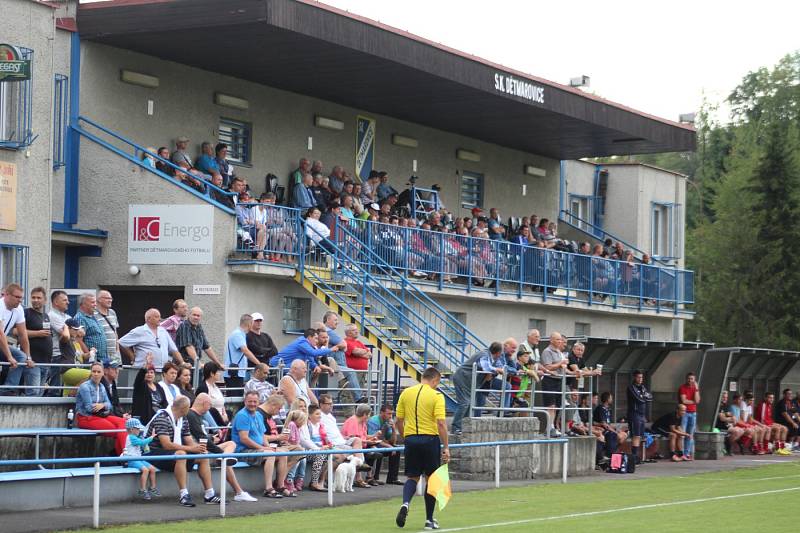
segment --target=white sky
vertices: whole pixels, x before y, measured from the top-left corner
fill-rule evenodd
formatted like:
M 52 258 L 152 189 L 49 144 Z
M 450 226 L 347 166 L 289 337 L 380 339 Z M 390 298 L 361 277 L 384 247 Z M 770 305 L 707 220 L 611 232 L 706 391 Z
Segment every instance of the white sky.
M 642 111 L 673 120 L 680 114 L 698 110 L 704 97 L 711 102 L 720 103 L 748 72 L 763 66 L 772 66 L 784 55 L 800 48 L 800 35 L 797 31 L 800 9 L 799 1 L 681 0 L 660 3 L 626 0 L 587 1 L 583 0 L 538 1 L 533 0 L 325 0 L 328 4 L 362 15 L 532 75 L 563 83 L 582 73 L 591 77 L 591 92 Z

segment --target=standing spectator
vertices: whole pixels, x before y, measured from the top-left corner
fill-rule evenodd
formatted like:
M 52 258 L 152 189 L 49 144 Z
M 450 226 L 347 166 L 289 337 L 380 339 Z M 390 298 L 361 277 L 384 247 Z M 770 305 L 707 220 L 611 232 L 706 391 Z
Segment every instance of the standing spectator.
M 452 378 L 455 390 L 458 406 L 454 414 L 452 422 L 452 429 L 455 435 L 460 435 L 462 431 L 462 420 L 468 413 L 471 405 L 472 389 L 472 380 L 473 366 L 478 364 L 478 371 L 481 370 L 479 361 L 487 357 L 493 360 L 501 359 L 502 345 L 498 342 L 493 342 L 488 349 L 478 351 L 463 362 L 457 369 Z M 478 374 L 476 382 L 476 388 L 485 389 L 493 380 L 494 372 L 487 374 Z M 476 407 L 484 405 L 486 393 L 476 393 Z M 476 412 L 469 416 L 481 416 Z
M 652 402 L 652 395 L 646 388 L 644 384 L 644 374 L 639 370 L 633 371 L 633 383 L 630 384 L 627 390 L 628 419 L 629 429 L 631 437 L 631 451 L 635 458 L 637 464 L 641 462 L 639 455 L 639 450 L 641 439 L 644 434 L 647 415 L 647 404 Z
M 172 340 L 175 341 L 177 329 L 187 318 L 189 311 L 188 304 L 182 299 L 177 299 L 172 303 L 173 315 L 161 322 L 160 326 L 165 330 L 166 330 Z
M 65 291 L 57 290 L 51 294 L 51 307 L 48 315 L 50 322 L 52 334 L 52 356 L 51 363 L 60 364 L 66 363 L 62 360 L 61 345 L 63 344 L 70 345 L 70 330 L 65 321 L 71 318 L 66 312 L 69 305 L 69 300 Z M 50 367 L 46 381 L 42 384 L 46 384 L 53 388 L 46 392 L 46 396 L 61 396 L 61 390 L 57 389 L 62 385 L 61 373 L 68 369 L 61 367 Z M 66 361 L 67 364 L 74 364 L 74 348 L 72 351 L 73 356 Z
M 682 423 L 687 411 L 687 405 L 680 403 L 675 410 L 668 413 L 658 419 L 653 423 L 652 428 L 653 432 L 669 438 L 669 442 L 671 457 L 671 461 L 678 462 L 688 460 L 684 454 L 683 443 L 691 442 L 693 438 L 690 434 L 685 431 Z
M 105 331 L 95 315 L 97 304 L 95 295 L 91 293 L 83 293 L 78 298 L 78 311 L 75 316 L 86 333 L 82 340 L 88 349 L 95 349 L 94 359 L 101 362 L 108 359 L 108 349 Z
M 226 369 L 224 374 L 226 387 L 231 388 L 243 388 L 244 380 L 248 373 L 248 361 L 254 365 L 259 363 L 259 361 L 247 346 L 246 338 L 246 334 L 250 329 L 253 320 L 251 314 L 243 314 L 240 318 L 239 327 L 233 330 L 227 339 L 225 355 L 225 363 Z
M 354 370 L 364 371 L 368 370 L 372 354 L 365 344 L 358 339 L 359 335 L 359 330 L 357 325 L 353 324 L 348 324 L 345 328 L 345 337 L 346 347 L 345 354 L 347 366 Z M 366 374 L 359 374 L 359 378 L 363 386 Z
M 756 420 L 767 428 L 767 439 L 773 442 L 775 451 L 785 448 L 785 442 L 787 438 L 788 430 L 786 426 L 776 423 L 773 416 L 774 412 L 774 393 L 767 391 L 764 395 L 763 400 L 758 406 L 755 415 Z
M 97 294 L 96 308 L 94 316 L 103 328 L 106 339 L 107 354 L 109 359 L 122 365 L 122 360 L 117 346 L 118 338 L 117 331 L 119 327 L 119 323 L 115 312 L 111 307 L 113 302 L 113 298 L 110 292 L 106 290 L 100 290 Z
M 186 418 L 189 412 L 189 399 L 184 397 L 179 397 L 170 408 L 159 411 L 147 427 L 147 434 L 152 434 L 156 437 L 147 456 L 199 454 L 207 454 L 207 445 L 196 443 L 192 437 L 188 422 Z M 195 505 L 187 489 L 187 474 L 193 470 L 195 464 L 204 489 L 204 504 L 218 504 L 221 500 L 215 493 L 212 482 L 209 459 L 194 460 L 179 459 L 177 460 L 168 460 L 150 461 L 160 470 L 173 472 L 179 489 L 179 504 L 186 507 L 194 507 Z
M 363 182 L 360 197 L 360 199 L 363 205 L 367 205 L 377 201 L 377 187 L 379 179 L 377 171 L 373 170 L 369 174 L 367 180 Z
M 276 392 L 276 387 L 267 381 L 267 377 L 269 372 L 269 367 L 266 363 L 260 362 L 255 365 L 251 379 L 245 384 L 244 393 L 255 392 L 259 395 L 259 404 L 264 403 L 272 394 Z
M 47 364 L 51 362 L 53 348 L 51 326 L 48 314 L 44 310 L 46 295 L 44 287 L 36 287 L 30 291 L 31 307 L 25 309 L 25 326 L 29 340 L 30 354 L 36 364 Z M 48 366 L 40 366 L 39 370 L 40 376 L 39 384 L 46 384 L 49 371 Z M 27 396 L 40 396 L 44 393 L 42 388 L 31 388 L 26 391 Z
M 323 323 L 329 336 L 329 346 L 332 350 L 334 347 L 338 349 L 333 351 L 332 356 L 336 362 L 339 369 L 347 381 L 348 387 L 352 390 L 353 398 L 356 403 L 366 403 L 368 400 L 362 390 L 355 372 L 353 372 L 347 365 L 345 352 L 347 349 L 347 343 L 336 331 L 339 321 L 338 315 L 331 311 L 327 311 L 323 317 Z
M 142 367 L 148 354 L 153 354 L 153 363 L 157 371 L 161 371 L 164 364 L 170 360 L 170 355 L 178 364 L 183 363 L 183 359 L 174 342 L 165 329 L 159 325 L 161 321 L 160 310 L 153 308 L 146 310 L 144 324 L 135 328 L 119 339 L 120 350 L 128 359 L 133 361 L 133 367 Z
M 193 307 L 190 311 L 186 320 L 181 323 L 176 332 L 175 337 L 176 346 L 181 354 L 183 361 L 189 362 L 193 366 L 198 367 L 203 350 L 213 362 L 222 365 L 215 352 L 208 342 L 201 323 L 203 312 L 201 308 L 197 307 Z
M 222 180 L 222 188 L 227 188 L 230 184 L 234 175 L 233 168 L 227 159 L 228 149 L 228 145 L 224 143 L 218 143 L 215 147 L 215 152 L 216 156 L 215 161 L 217 164 Z
M 700 394 L 694 373 L 688 373 L 686 376 L 686 382 L 678 388 L 679 403 L 686 407 L 684 417 L 681 423 L 681 428 L 683 432 L 689 435 L 689 438 L 684 438 L 682 449 L 683 449 L 683 460 L 688 461 L 692 461 L 694 452 L 694 434 L 696 426 L 697 406 L 700 401 Z
M 116 361 L 110 360 L 103 363 L 103 377 L 101 383 L 105 389 L 108 399 L 112 406 L 112 414 L 119 417 L 127 419 L 129 415 L 125 413 L 121 406 L 118 392 L 117 383 L 120 365 Z
M 626 441 L 628 434 L 614 425 L 612 407 L 613 397 L 611 393 L 607 391 L 600 394 L 600 404 L 595 407 L 593 414 L 593 427 L 598 429 L 603 433 L 605 457 L 610 457 L 612 453 L 616 452 L 619 444 Z
M 541 366 L 548 372 L 544 376 L 541 382 L 543 392 L 545 392 L 544 404 L 550 414 L 551 420 L 555 426 L 557 409 L 561 407 L 562 389 L 562 380 L 569 361 L 561 351 L 562 337 L 559 332 L 553 331 L 550 335 L 550 342 L 548 346 L 541 354 Z M 550 435 L 558 437 L 561 434 L 554 427 L 550 429 Z
M 367 433 L 370 435 L 377 435 L 375 446 L 377 448 L 395 447 L 397 444 L 397 433 L 393 416 L 393 409 L 391 405 L 386 404 L 381 406 L 379 414 L 370 417 L 367 421 Z M 382 459 L 383 453 L 388 455 L 388 468 L 386 484 L 399 485 L 405 484 L 399 480 L 400 452 L 384 452 L 381 454 L 371 454 L 367 461 L 370 462 L 370 458 L 374 459 L 373 478 L 376 484 L 384 484 L 379 481 Z
M 9 362 L 9 367 L 4 383 L 11 386 L 18 386 L 24 374 L 24 382 L 26 387 L 37 387 L 40 383 L 40 370 L 35 368 L 35 363 L 30 354 L 30 346 L 26 328 L 25 312 L 21 304 L 24 292 L 21 286 L 13 283 L 6 286 L 3 292 L 3 302 L 0 306 L 0 321 L 7 347 L 6 357 Z M 37 389 L 35 388 L 27 389 L 27 395 L 36 395 Z M 8 389 L 4 394 L 17 395 L 17 389 Z M 12 331 L 16 331 L 16 336 L 12 337 Z
M 534 365 L 536 370 L 539 369 L 541 358 L 538 346 L 540 341 L 541 335 L 538 329 L 531 329 L 527 332 L 526 341 L 520 344 L 519 350 L 523 350 L 530 354 L 530 360 Z
M 585 351 L 585 344 L 578 342 L 574 344 L 573 348 L 568 357 L 568 369 L 574 377 L 568 378 L 567 383 L 570 388 L 583 388 L 583 378 L 586 377 L 599 374 L 594 371 L 588 370 L 584 370 L 586 367 L 585 360 L 583 356 Z
M 145 424 L 149 422 L 158 411 L 166 407 L 167 403 L 163 390 L 155 381 L 156 370 L 152 363 L 153 355 L 148 355 L 145 360 L 143 365 L 138 372 L 134 381 L 132 399 L 132 415 L 138 418 Z
M 311 370 L 314 375 L 318 374 L 329 367 L 317 363 L 317 359 L 328 355 L 339 350 L 338 345 L 331 348 L 324 347 L 318 348 L 318 333 L 316 329 L 310 328 L 304 331 L 303 336 L 299 337 L 286 346 L 270 359 L 269 364 L 272 367 L 279 367 L 281 363 L 285 366 L 293 364 L 297 360 L 302 360 Z
M 102 433 L 103 436 L 115 439 L 115 454 L 120 455 L 125 447 L 127 436 L 125 432 L 125 420 L 112 414 L 112 405 L 101 382 L 103 377 L 103 365 L 96 361 L 91 365 L 90 379 L 82 383 L 78 389 L 76 397 L 76 423 L 79 428 L 97 430 L 124 430 L 116 432 Z
M 247 347 L 253 354 L 259 362 L 268 364 L 270 359 L 278 353 L 278 349 L 272 339 L 267 333 L 262 331 L 262 327 L 264 318 L 261 313 L 256 312 L 252 314 L 252 322 L 246 336 Z

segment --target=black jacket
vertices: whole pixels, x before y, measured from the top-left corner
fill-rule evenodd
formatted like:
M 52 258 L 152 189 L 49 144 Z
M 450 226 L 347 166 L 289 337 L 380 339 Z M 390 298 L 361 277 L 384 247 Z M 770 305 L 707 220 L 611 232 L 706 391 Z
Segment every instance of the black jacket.
M 137 374 L 134 382 L 132 404 L 132 416 L 138 417 L 142 423 L 146 425 L 152 418 L 155 414 L 151 399 L 151 393 L 144 380 L 146 372 L 146 368 L 141 368 Z M 156 393 L 160 396 L 161 400 L 159 404 L 161 408 L 166 408 L 167 401 L 163 394 L 163 389 L 156 385 Z
M 105 389 L 110 402 L 112 405 L 112 413 L 114 416 L 123 417 L 124 411 L 120 405 L 119 396 L 116 382 L 108 382 L 104 376 L 101 382 Z

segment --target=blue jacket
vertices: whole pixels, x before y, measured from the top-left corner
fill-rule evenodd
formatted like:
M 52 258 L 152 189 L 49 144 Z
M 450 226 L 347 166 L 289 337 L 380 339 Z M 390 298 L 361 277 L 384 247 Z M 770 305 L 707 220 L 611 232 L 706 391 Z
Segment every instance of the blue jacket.
M 298 208 L 307 209 L 316 206 L 316 201 L 311 190 L 302 184 L 297 184 L 293 190 L 293 205 Z
M 79 386 L 76 396 L 76 412 L 83 416 L 93 416 L 92 404 L 97 403 L 104 403 L 106 411 L 112 411 L 112 406 L 105 389 L 102 383 L 95 385 L 91 380 L 87 380 Z
M 327 348 L 314 348 L 306 338 L 301 336 L 282 349 L 279 353 L 271 358 L 269 362 L 270 366 L 274 367 L 278 366 L 281 361 L 287 368 L 296 359 L 301 359 L 306 362 L 309 370 L 312 370 L 317 367 L 316 358 L 326 356 L 331 353 L 331 349 Z

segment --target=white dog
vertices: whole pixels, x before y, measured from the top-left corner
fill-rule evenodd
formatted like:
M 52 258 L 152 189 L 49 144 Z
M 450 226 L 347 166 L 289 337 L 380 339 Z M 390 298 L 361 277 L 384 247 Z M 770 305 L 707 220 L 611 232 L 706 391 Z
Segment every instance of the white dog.
M 334 479 L 334 492 L 353 492 L 353 485 L 355 478 L 357 467 L 364 463 L 359 457 L 357 457 L 352 455 L 348 457 L 348 461 L 341 464 L 336 468 Z

